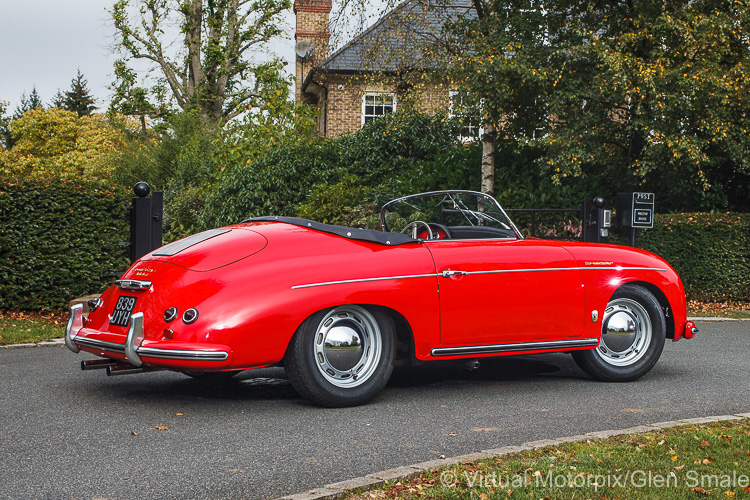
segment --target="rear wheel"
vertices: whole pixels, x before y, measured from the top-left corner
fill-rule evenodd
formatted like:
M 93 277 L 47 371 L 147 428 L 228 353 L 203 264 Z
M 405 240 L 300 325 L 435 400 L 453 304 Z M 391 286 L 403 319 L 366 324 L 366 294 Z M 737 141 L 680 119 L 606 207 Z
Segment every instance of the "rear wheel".
M 582 369 L 595 378 L 605 381 L 628 381 L 637 379 L 650 371 L 661 355 L 665 341 L 666 325 L 662 310 L 657 300 L 648 290 L 636 285 L 624 285 L 614 293 L 604 312 L 602 319 L 602 334 L 600 343 L 595 349 L 573 352 L 574 360 Z
M 391 317 L 376 309 L 370 310 L 358 305 L 345 305 L 314 314 L 304 321 L 292 339 L 285 361 L 285 366 L 291 383 L 302 396 L 316 404 L 329 407 L 353 406 L 364 403 L 374 397 L 386 384 L 392 372 L 394 353 L 394 326 Z

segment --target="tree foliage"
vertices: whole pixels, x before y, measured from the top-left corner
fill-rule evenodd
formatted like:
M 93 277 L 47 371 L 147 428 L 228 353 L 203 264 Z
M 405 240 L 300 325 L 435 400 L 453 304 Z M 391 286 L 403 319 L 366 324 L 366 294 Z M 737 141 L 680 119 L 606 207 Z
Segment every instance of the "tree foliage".
M 400 111 L 368 123 L 355 134 L 342 136 L 332 140 L 318 137 L 305 141 L 291 140 L 250 161 L 237 157 L 236 164 L 225 166 L 226 170 L 208 199 L 200 218 L 200 229 L 238 222 L 248 217 L 268 215 L 304 215 L 331 222 L 365 223 L 365 208 L 372 208 L 397 194 L 404 194 L 416 186 L 426 190 L 447 187 L 443 181 L 459 178 L 468 184 L 473 176 L 465 174 L 472 168 L 463 155 L 455 154 L 456 147 L 463 149 L 456 137 L 456 129 L 442 114 L 429 115 L 411 111 Z M 476 187 L 469 184 L 449 187 Z M 336 204 L 327 204 L 330 199 Z
M 137 97 L 136 105 L 142 113 L 164 109 L 168 102 L 175 103 L 181 110 L 198 109 L 203 116 L 213 121 L 232 118 L 245 111 L 249 102 L 257 93 L 258 75 L 266 71 L 267 63 L 253 64 L 249 55 L 265 46 L 272 38 L 282 34 L 280 24 L 282 12 L 291 6 L 290 0 L 132 0 L 117 0 L 111 11 L 117 35 L 117 42 L 126 59 L 116 65 L 115 103 L 126 104 L 128 96 Z M 151 61 L 161 75 L 150 97 L 144 87 L 138 87 L 132 71 L 127 67 L 126 60 L 141 59 Z M 170 50 L 168 30 L 175 25 L 180 27 L 181 47 L 174 53 Z
M 110 177 L 114 167 L 110 160 L 114 150 L 120 147 L 124 138 L 118 128 L 112 126 L 104 116 L 80 117 L 75 113 L 55 108 L 49 109 L 31 109 L 10 123 L 10 132 L 14 145 L 10 150 L 0 151 L 0 173 L 17 178 L 27 177 L 46 178 L 53 176 L 73 177 L 80 176 L 102 179 Z
M 267 65 L 257 73 L 256 87 L 262 97 L 253 98 L 247 103 L 248 112 L 226 124 L 220 133 L 220 140 L 217 152 L 217 159 L 222 169 L 249 162 L 273 148 L 280 146 L 288 146 L 301 142 L 308 143 L 317 135 L 316 110 L 312 107 L 289 100 L 290 90 L 294 83 L 293 77 L 285 77 L 282 63 Z
M 72 79 L 70 90 L 63 92 L 58 91 L 52 102 L 53 107 L 55 107 L 76 113 L 79 117 L 86 116 L 91 116 L 96 109 L 99 109 L 94 105 L 95 101 L 88 88 L 88 82 L 79 69 L 75 78 Z
M 13 120 L 21 118 L 27 111 L 34 109 L 44 109 L 44 104 L 35 86 L 27 97 L 26 92 L 22 93 L 20 104 L 16 108 L 13 115 Z
M 461 19 L 447 27 L 452 46 L 461 48 L 450 61 L 451 74 L 466 99 L 481 115 L 485 123 L 494 123 L 503 141 L 519 151 L 526 147 L 545 148 L 537 160 L 556 181 L 563 184 L 570 175 L 594 178 L 614 192 L 634 189 L 661 190 L 660 207 L 668 209 L 731 207 L 748 210 L 749 147 L 748 72 L 750 52 L 750 4 L 744 0 L 574 2 L 569 0 L 522 2 L 508 0 L 476 1 L 477 8 L 486 15 Z

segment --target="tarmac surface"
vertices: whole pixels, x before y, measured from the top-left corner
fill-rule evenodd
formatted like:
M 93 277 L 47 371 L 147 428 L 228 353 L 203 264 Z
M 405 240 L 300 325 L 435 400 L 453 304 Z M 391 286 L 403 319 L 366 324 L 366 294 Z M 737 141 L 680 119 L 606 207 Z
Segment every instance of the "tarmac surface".
M 700 334 L 690 341 L 668 342 L 657 366 L 640 381 L 622 384 L 595 382 L 582 373 L 566 353 L 485 359 L 476 370 L 467 370 L 464 364 L 443 363 L 422 369 L 397 372 L 384 392 L 368 405 L 344 409 L 322 409 L 310 405 L 296 394 L 280 368 L 247 371 L 226 385 L 198 382 L 178 373 L 160 372 L 107 378 L 102 371 L 79 371 L 78 362 L 94 356 L 76 355 L 61 346 L 0 350 L 0 461 L 0 498 L 273 498 L 388 469 L 532 441 L 687 418 L 750 412 L 750 322 L 699 322 Z

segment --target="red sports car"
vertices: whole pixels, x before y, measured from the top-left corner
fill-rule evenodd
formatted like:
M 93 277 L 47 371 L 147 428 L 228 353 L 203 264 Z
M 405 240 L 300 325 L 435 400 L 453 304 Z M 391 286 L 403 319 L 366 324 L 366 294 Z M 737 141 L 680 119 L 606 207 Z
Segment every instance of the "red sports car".
M 595 378 L 608 381 L 633 381 L 648 372 L 659 359 L 666 339 L 691 338 L 697 330 L 687 321 L 684 288 L 676 272 L 661 258 L 645 251 L 611 245 L 555 241 L 524 237 L 493 197 L 471 191 L 439 191 L 400 198 L 386 204 L 380 213 L 383 232 L 331 225 L 288 217 L 253 218 L 236 225 L 206 231 L 167 245 L 141 258 L 98 299 L 91 301 L 89 317 L 83 317 L 81 304 L 72 308 L 65 341 L 71 351 L 85 351 L 104 358 L 82 362 L 83 369 L 106 368 L 108 374 L 165 369 L 196 375 L 220 372 L 228 376 L 243 370 L 283 364 L 295 389 L 310 401 L 325 406 L 347 406 L 366 403 L 386 385 L 396 359 L 429 361 L 570 350 L 579 366 Z

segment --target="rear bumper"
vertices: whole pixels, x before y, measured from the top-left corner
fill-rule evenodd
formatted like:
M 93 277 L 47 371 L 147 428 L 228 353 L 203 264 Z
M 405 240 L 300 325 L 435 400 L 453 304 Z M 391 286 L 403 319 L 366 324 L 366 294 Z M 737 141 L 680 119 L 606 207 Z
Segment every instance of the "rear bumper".
M 85 328 L 82 313 L 82 304 L 71 307 L 70 317 L 65 332 L 65 345 L 73 352 L 77 353 L 82 349 L 100 356 L 126 361 L 136 368 L 144 365 L 177 369 L 222 368 L 229 365 L 232 352 L 227 346 L 218 345 L 196 344 L 146 340 L 143 333 L 143 313 L 136 313 L 131 316 L 128 333 L 124 343 L 116 342 L 113 337 L 122 337 Z

